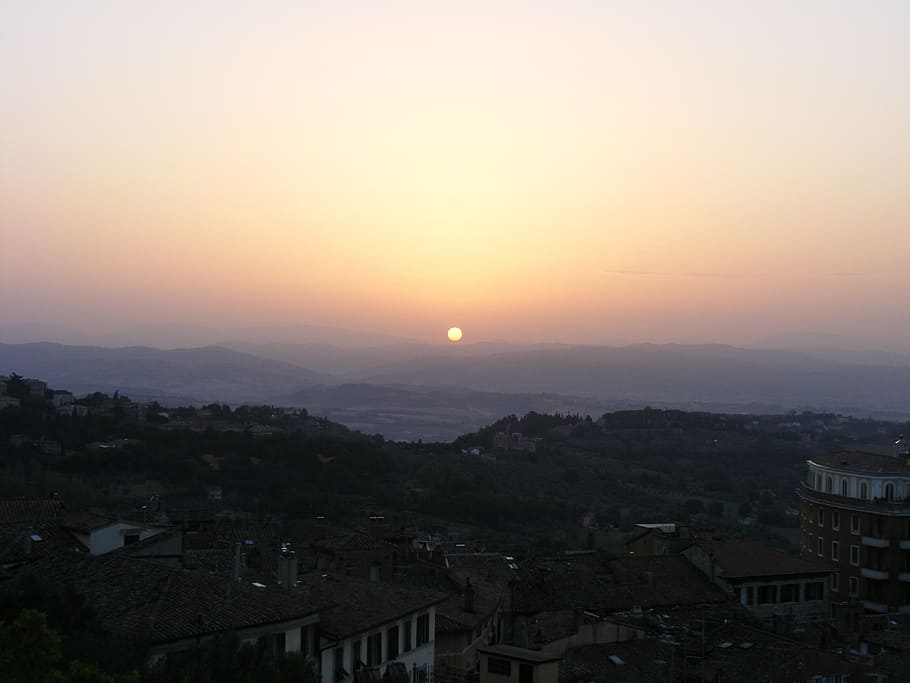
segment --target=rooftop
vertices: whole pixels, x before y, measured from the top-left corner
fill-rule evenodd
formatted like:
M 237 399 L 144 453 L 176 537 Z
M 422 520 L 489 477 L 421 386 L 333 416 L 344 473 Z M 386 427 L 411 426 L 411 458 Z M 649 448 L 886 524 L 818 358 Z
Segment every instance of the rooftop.
M 506 645 L 493 646 L 478 648 L 478 652 L 506 658 L 515 659 L 535 663 L 542 663 L 554 661 L 558 661 L 560 658 L 559 654 L 547 653 L 540 651 Z
M 341 638 L 370 630 L 408 615 L 442 603 L 447 597 L 444 593 L 394 582 L 374 582 L 357 578 L 310 572 L 299 577 L 298 585 L 302 591 L 321 596 L 326 602 L 332 602 L 335 606 L 322 614 L 320 620 L 320 628 L 331 635 Z
M 707 539 L 699 541 L 697 545 L 714 558 L 723 578 L 728 579 L 811 574 L 828 574 L 832 571 L 830 567 L 818 562 L 814 562 L 756 542 L 734 539 Z
M 811 462 L 821 466 L 845 471 L 875 474 L 892 474 L 906 476 L 910 476 L 910 461 L 905 457 L 899 457 L 859 451 L 845 451 L 836 453 L 817 456 L 810 459 Z
M 234 630 L 301 619 L 334 605 L 322 592 L 304 589 L 289 592 L 265 590 L 213 577 L 168 567 L 154 561 L 134 558 L 126 549 L 98 557 L 77 553 L 58 552 L 32 565 L 31 571 L 47 580 L 71 585 L 88 597 L 105 625 L 131 636 L 156 643 L 168 642 L 228 630 Z
M 539 564 L 522 575 L 522 581 L 515 587 L 514 610 L 525 613 L 532 613 L 580 608 L 595 611 L 604 615 L 639 607 L 643 608 L 720 603 L 728 600 L 722 590 L 713 585 L 684 556 L 627 556 L 605 560 L 592 557 L 579 561 L 568 562 L 564 560 Z

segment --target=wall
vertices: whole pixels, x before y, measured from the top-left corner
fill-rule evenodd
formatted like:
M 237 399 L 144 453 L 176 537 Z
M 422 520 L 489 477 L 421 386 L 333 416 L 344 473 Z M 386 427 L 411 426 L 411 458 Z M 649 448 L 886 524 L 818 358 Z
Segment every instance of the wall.
M 377 628 L 355 634 L 337 642 L 323 638 L 320 645 L 321 683 L 334 683 L 334 649 L 340 646 L 344 648 L 344 668 L 348 675 L 343 681 L 353 681 L 354 664 L 353 659 L 353 642 L 361 641 L 361 658 L 365 663 L 367 656 L 367 637 L 378 632 L 382 635 L 380 674 L 384 673 L 386 665 L 392 661 L 403 662 L 410 673 L 415 665 L 419 671 L 433 672 L 435 653 L 435 616 L 436 606 L 413 613 L 407 617 L 386 623 Z M 423 614 L 429 614 L 429 642 L 415 648 L 417 634 L 417 617 Z M 388 630 L 398 625 L 399 656 L 392 660 L 388 660 Z M 404 635 L 404 624 L 407 620 L 411 622 L 411 635 L 412 649 L 407 652 L 401 652 Z

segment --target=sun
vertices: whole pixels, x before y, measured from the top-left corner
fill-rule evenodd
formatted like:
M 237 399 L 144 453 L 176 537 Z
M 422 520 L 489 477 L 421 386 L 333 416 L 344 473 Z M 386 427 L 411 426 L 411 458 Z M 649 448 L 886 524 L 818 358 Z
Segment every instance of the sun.
M 452 342 L 456 342 L 460 341 L 463 335 L 462 330 L 458 327 L 452 327 L 448 330 L 447 335 L 448 339 Z

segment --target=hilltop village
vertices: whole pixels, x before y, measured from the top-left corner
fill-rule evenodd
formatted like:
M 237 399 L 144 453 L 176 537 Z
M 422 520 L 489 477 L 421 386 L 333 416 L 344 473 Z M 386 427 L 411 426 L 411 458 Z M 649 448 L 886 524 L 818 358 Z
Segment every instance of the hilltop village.
M 655 410 L 612 412 L 595 419 L 576 415 L 514 415 L 449 444 L 400 443 L 358 433 L 301 409 L 219 405 L 173 408 L 102 394 L 81 396 L 12 374 L 0 379 L 0 665 L 9 681 L 307 681 L 311 683 L 583 683 L 590 681 L 899 681 L 910 667 L 910 456 L 895 424 L 825 414 L 727 415 Z

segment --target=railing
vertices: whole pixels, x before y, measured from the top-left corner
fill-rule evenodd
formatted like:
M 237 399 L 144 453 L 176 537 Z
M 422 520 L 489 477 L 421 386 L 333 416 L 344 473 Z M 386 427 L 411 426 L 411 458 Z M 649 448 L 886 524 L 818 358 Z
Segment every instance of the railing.
M 861 536 L 861 545 L 877 548 L 886 548 L 890 547 L 890 540 L 886 538 L 873 537 L 869 536 Z
M 872 500 L 841 496 L 837 494 L 820 491 L 808 486 L 805 482 L 801 482 L 798 492 L 803 496 L 824 503 L 828 503 L 836 507 L 848 507 L 856 510 L 888 514 L 905 514 L 910 515 L 910 499 L 891 501 L 882 499 Z
M 865 578 L 876 580 L 888 580 L 889 574 L 887 571 L 874 569 L 866 567 L 863 568 L 861 568 L 861 576 Z
M 910 582 L 910 572 L 901 572 L 898 576 L 899 581 L 906 582 Z
M 888 606 L 885 604 L 872 601 L 864 600 L 863 602 L 863 606 L 865 610 L 881 613 L 888 613 Z
M 910 539 L 904 539 L 906 540 L 901 540 L 899 541 L 899 545 L 900 549 L 906 550 L 910 550 Z
M 428 683 L 478 683 L 479 679 L 479 672 L 476 670 L 440 664 L 434 667 L 428 676 Z

